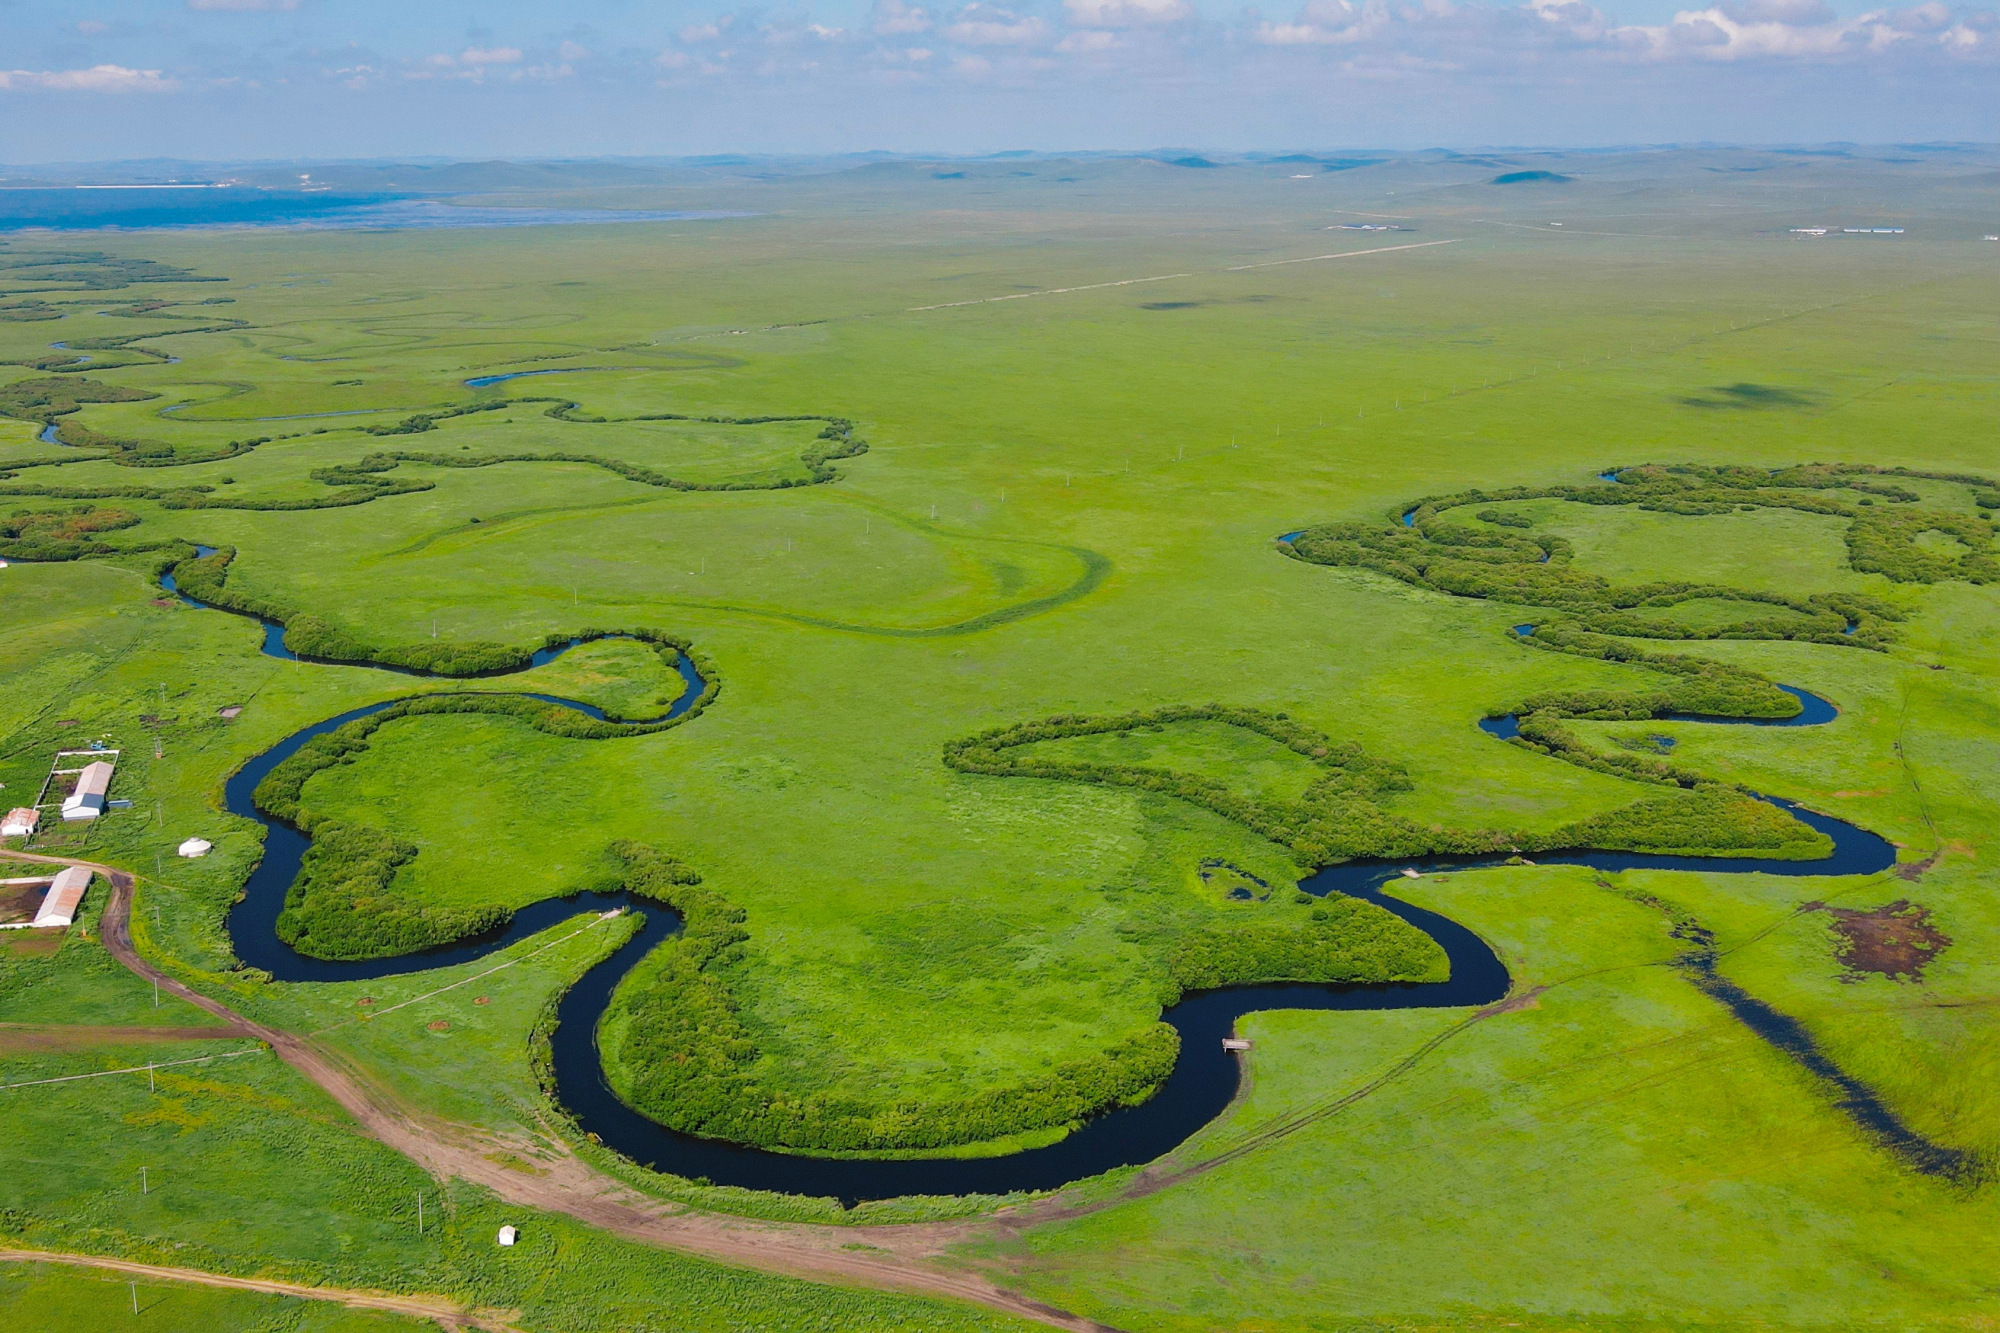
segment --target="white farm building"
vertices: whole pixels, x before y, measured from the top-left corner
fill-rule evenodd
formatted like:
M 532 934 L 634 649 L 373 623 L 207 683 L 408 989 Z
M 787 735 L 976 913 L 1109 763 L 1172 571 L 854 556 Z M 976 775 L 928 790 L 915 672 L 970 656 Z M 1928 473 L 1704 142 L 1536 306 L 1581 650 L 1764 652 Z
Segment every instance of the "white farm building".
M 114 772 L 112 763 L 100 760 L 89 764 L 80 771 L 74 789 L 62 802 L 61 813 L 65 821 L 92 820 L 99 816 L 105 808 L 106 796 Z
M 92 877 L 91 870 L 78 866 L 68 866 L 56 875 L 32 924 L 34 928 L 66 927 L 72 924 L 84 898 Z

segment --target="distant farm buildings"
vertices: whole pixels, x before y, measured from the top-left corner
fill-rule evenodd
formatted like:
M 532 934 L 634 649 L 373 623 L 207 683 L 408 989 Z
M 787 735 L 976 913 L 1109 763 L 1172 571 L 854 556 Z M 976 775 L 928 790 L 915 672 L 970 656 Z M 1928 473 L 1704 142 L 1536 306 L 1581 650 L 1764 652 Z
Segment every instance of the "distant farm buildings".
M 61 817 L 66 822 L 95 819 L 103 812 L 114 769 L 112 763 L 100 760 L 87 764 L 77 775 L 76 782 L 70 794 L 62 800 Z
M 0 823 L 0 837 L 31 837 L 39 826 L 40 812 L 32 807 L 18 807 L 9 811 Z

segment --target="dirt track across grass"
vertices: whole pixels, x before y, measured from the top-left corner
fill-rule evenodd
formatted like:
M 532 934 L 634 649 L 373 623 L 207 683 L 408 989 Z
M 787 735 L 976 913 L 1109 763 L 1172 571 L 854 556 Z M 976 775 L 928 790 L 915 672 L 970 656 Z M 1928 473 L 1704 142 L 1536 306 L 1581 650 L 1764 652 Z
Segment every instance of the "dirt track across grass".
M 494 1333 L 521 1333 L 494 1311 L 469 1311 L 440 1296 L 402 1296 L 386 1293 L 314 1286 L 280 1281 L 229 1276 L 190 1269 L 163 1266 L 89 1255 L 0 1248 L 0 1261 L 54 1263 L 116 1272 L 130 1277 L 189 1283 L 249 1292 L 340 1303 L 351 1308 L 374 1310 L 431 1320 L 448 1330 L 472 1328 Z
M 129 971 L 234 1026 L 232 1035 L 264 1041 L 284 1061 L 335 1099 L 370 1135 L 416 1162 L 439 1179 L 462 1178 L 516 1204 L 563 1214 L 622 1237 L 740 1266 L 809 1279 L 973 1302 L 1013 1316 L 1080 1333 L 1118 1333 L 1111 1328 L 1005 1289 L 979 1274 L 948 1269 L 938 1262 L 949 1245 L 988 1227 L 958 1223 L 847 1227 L 772 1222 L 702 1212 L 650 1198 L 588 1165 L 554 1140 L 508 1139 L 466 1126 L 441 1123 L 400 1102 L 346 1062 L 305 1038 L 255 1022 L 159 970 L 138 955 L 128 929 L 135 878 L 130 872 L 87 861 L 14 852 L 15 858 L 88 867 L 113 885 L 99 925 L 103 945 Z M 538 1173 L 526 1174 L 506 1164 L 524 1157 L 537 1163 Z M 859 1241 L 872 1247 L 866 1253 L 844 1248 Z

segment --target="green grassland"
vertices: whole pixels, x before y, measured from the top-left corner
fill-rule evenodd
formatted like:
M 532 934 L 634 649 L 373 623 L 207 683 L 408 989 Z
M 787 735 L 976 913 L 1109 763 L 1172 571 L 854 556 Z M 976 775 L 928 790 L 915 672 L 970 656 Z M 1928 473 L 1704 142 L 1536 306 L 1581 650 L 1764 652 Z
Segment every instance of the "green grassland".
M 970 1098 L 1097 1057 L 1154 1024 L 1171 947 L 1194 931 L 1291 920 L 1295 857 L 1237 821 L 1155 791 L 953 771 L 944 747 L 994 726 L 1214 701 L 1282 712 L 1408 774 L 1382 807 L 1422 827 L 1550 832 L 1652 795 L 1648 786 L 1493 740 L 1475 722 L 1550 691 L 1656 689 L 1658 672 L 1522 646 L 1508 629 L 1538 612 L 1284 557 L 1273 538 L 1321 522 L 1389 523 L 1408 500 L 1480 487 L 1579 485 L 1637 463 L 1855 463 L 1990 476 L 1995 337 L 1975 228 L 1986 195 L 1939 168 L 1830 177 L 1856 206 L 1927 218 L 1896 244 L 1791 242 L 1787 218 L 1821 196 L 1666 160 L 1559 196 L 1485 193 L 1404 167 L 1292 183 L 1245 168 L 1226 182 L 1089 167 L 1079 185 L 988 182 L 944 208 L 929 181 L 896 175 L 732 187 L 763 217 L 693 224 L 540 231 L 120 237 L 113 248 L 225 278 L 232 327 L 208 333 L 67 304 L 63 320 L 0 325 L 0 387 L 41 378 L 48 344 L 158 330 L 121 364 L 55 373 L 158 395 L 84 406 L 60 421 L 195 458 L 268 436 L 248 452 L 166 468 L 34 440 L 40 421 L 0 420 L 0 510 L 115 504 L 141 520 L 106 540 L 231 546 L 230 589 L 325 618 L 363 644 L 535 642 L 585 628 L 662 627 L 717 667 L 722 693 L 698 720 L 662 735 L 579 741 L 486 715 L 401 717 L 303 791 L 312 812 L 390 831 L 419 848 L 392 890 L 417 905 L 519 904 L 617 881 L 609 844 L 630 838 L 676 855 L 746 918 L 729 988 L 771 1088 L 882 1103 Z M 1412 896 L 1477 928 L 1542 997 L 1419 1050 L 1464 1014 L 1262 1014 L 1247 1099 L 1182 1151 L 1191 1162 L 1419 1060 L 1346 1108 L 1154 1195 L 1124 1202 L 965 1252 L 1055 1303 L 1135 1328 L 1991 1326 L 1992 1188 L 1917 1178 L 1859 1134 L 1815 1083 L 1677 973 L 1663 919 L 1576 870 L 1509 868 L 1427 882 Z M 1795 729 L 1576 720 L 1564 725 L 1608 755 L 1668 735 L 1674 765 L 1832 812 L 1897 840 L 1920 877 L 1857 881 L 1654 873 L 1621 878 L 1718 932 L 1722 974 L 1805 1025 L 1821 1048 L 1921 1132 L 1990 1163 L 2000 1151 L 1995 1079 L 1995 588 L 1898 582 L 1849 567 L 1843 518 L 1779 509 L 1697 515 L 1535 498 L 1448 510 L 1450 523 L 1566 539 L 1577 567 L 1622 583 L 1674 578 L 1782 594 L 1864 593 L 1906 613 L 1883 650 L 1822 643 L 1645 640 L 1822 694 L 1842 709 L 1831 725 Z M 421 1107 L 497 1129 L 535 1123 L 529 1033 L 543 1008 L 624 926 L 515 945 L 516 967 L 362 1023 L 356 1000 L 401 1003 L 481 968 L 365 984 L 275 986 L 232 975 L 221 915 L 258 854 L 255 829 L 219 811 L 225 775 L 292 730 L 358 704 L 440 689 L 540 690 L 643 716 L 679 683 L 639 644 L 596 642 L 531 672 L 465 685 L 259 657 L 249 621 L 156 601 L 145 556 L 0 569 L 0 798 L 37 787 L 57 745 L 114 743 L 127 810 L 48 840 L 139 870 L 142 947 L 267 1021 L 316 1032 Z M 1179 723 L 1031 746 L 1069 761 L 1163 766 L 1289 802 L 1319 770 L 1240 727 Z M 1919 980 L 1843 979 L 1821 901 L 1867 909 L 1910 898 L 1952 941 Z M 670 491 L 582 461 L 402 462 L 372 477 L 430 487 L 316 509 L 227 508 L 339 496 L 314 475 L 388 450 L 475 461 L 525 453 L 585 455 L 736 490 Z M 0 1023 L 109 1011 L 71 949 L 0 994 Z M 1345 209 L 1399 213 L 1430 249 L 1238 270 L 1382 242 L 1327 231 Z M 833 416 L 868 444 L 817 486 L 801 457 Z M 266 1084 L 253 1138 L 314 1121 L 309 1090 Z M 246 1229 L 235 1253 L 334 1262 L 277 1222 Z M 1764 605 L 1709 597 L 1666 613 L 1694 634 Z M 1921 480 L 1922 503 L 1979 520 L 1976 486 Z M 804 1207 L 654 1182 L 677 1197 L 771 1213 Z M 111 1211 L 105 1247 L 183 1225 Z M 1175 281 L 988 302 L 986 298 L 1183 271 Z M 501 403 L 412 434 L 365 434 L 420 414 Z M 1216 863 L 1276 889 L 1232 900 Z M 59 1193 L 16 1205 L 59 1219 L 85 1206 Z M 248 1057 L 202 1079 L 282 1079 Z M 242 1191 L 263 1171 L 248 1144 L 226 1173 Z M 577 368 L 472 390 L 472 375 Z M 217 843 L 200 862 L 170 859 L 187 835 Z M 813 422 L 631 421 L 656 414 Z
M 346 1309 L 338 1304 L 223 1290 L 150 1279 L 137 1279 L 137 1292 L 119 1275 L 46 1264 L 11 1264 L 0 1269 L 0 1314 L 20 1328 L 104 1328 L 124 1326 L 156 1333 L 210 1333 L 217 1329 L 283 1330 L 287 1333 L 383 1333 L 424 1328 L 428 1322 L 371 1311 Z

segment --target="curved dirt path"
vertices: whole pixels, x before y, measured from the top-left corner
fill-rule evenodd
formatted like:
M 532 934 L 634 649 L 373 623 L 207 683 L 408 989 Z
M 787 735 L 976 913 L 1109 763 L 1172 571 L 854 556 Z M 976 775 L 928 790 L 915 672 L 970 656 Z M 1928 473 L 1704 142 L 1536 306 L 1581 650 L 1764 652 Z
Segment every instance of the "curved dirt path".
M 89 1255 L 0 1248 L 0 1262 L 43 1262 L 112 1271 L 133 1277 L 180 1282 L 242 1291 L 340 1303 L 351 1308 L 381 1311 L 434 1321 L 444 1329 L 459 1330 L 469 1327 L 493 1333 L 523 1333 L 492 1311 L 469 1311 L 441 1296 L 402 1296 L 386 1293 L 306 1285 L 281 1281 L 229 1276 L 197 1270 L 156 1265 Z
M 1024 1218 L 889 1226 L 849 1227 L 774 1222 L 709 1213 L 652 1198 L 595 1169 L 552 1139 L 508 1138 L 434 1119 L 404 1104 L 339 1057 L 302 1037 L 253 1021 L 154 967 L 136 952 L 128 926 L 135 878 L 130 872 L 83 860 L 9 851 L 9 858 L 87 867 L 113 886 L 98 927 L 105 948 L 132 973 L 237 1028 L 235 1035 L 255 1038 L 338 1102 L 372 1137 L 408 1157 L 439 1179 L 459 1178 L 477 1184 L 512 1203 L 563 1214 L 626 1238 L 737 1265 L 818 1281 L 871 1287 L 972 1302 L 1013 1316 L 1080 1333 L 1119 1333 L 1114 1329 L 1008 1290 L 975 1273 L 947 1269 L 937 1262 L 950 1244 L 990 1230 L 1010 1231 Z M 844 1248 L 857 1243 L 870 1247 L 866 1252 Z

